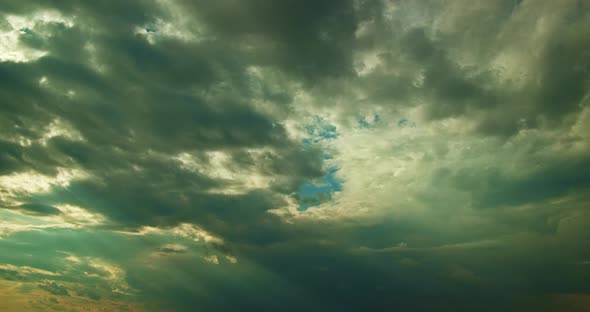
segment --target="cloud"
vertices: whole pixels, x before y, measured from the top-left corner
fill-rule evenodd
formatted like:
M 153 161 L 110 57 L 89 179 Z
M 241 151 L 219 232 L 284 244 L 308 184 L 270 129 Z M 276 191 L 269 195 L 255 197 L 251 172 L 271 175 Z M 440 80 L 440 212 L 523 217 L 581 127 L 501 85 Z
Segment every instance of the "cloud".
M 159 248 L 159 250 L 164 253 L 182 253 L 186 252 L 187 248 L 186 246 L 175 244 L 167 244 L 163 246 Z
M 45 290 L 54 295 L 59 296 L 69 296 L 69 292 L 68 292 L 67 288 L 62 285 L 50 281 L 48 283 L 40 285 L 39 288 Z
M 32 203 L 28 204 L 23 204 L 17 207 L 20 209 L 25 211 L 25 213 L 39 214 L 44 215 L 53 215 L 61 213 L 62 212 L 58 209 L 52 206 L 40 204 L 35 204 Z
M 0 6 L 0 238 L 3 283 L 21 283 L 27 289 L 11 292 L 10 309 L 34 295 L 26 307 L 35 310 L 76 307 L 188 311 L 197 306 L 205 310 L 327 310 L 482 310 L 534 310 L 554 294 L 587 293 L 587 263 L 590 133 L 588 40 L 589 8 L 584 2 L 528 1 L 355 1 L 170 0 L 81 2 L 77 1 L 43 2 L 4 0 Z M 561 306 L 580 298 L 558 297 Z
M 27 266 L 17 266 L 9 264 L 4 264 L 0 265 L 0 270 L 6 271 L 13 272 L 19 275 L 24 275 L 24 276 L 32 274 L 44 275 L 49 276 L 59 276 L 60 274 L 61 273 L 52 272 Z

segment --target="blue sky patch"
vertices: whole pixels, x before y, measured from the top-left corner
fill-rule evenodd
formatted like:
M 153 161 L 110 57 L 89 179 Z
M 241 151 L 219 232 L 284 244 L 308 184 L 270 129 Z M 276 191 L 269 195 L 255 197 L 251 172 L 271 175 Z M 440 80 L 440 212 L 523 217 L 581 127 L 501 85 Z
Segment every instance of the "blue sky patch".
M 359 122 L 359 124 L 360 128 L 365 129 L 371 128 L 376 126 L 376 125 L 380 123 L 381 119 L 379 115 L 377 114 L 376 114 L 370 118 L 368 120 L 366 116 L 361 117 L 358 122 Z
M 319 205 L 332 200 L 332 194 L 342 190 L 341 180 L 336 179 L 335 174 L 339 168 L 335 167 L 329 167 L 326 172 L 326 176 L 314 181 L 305 181 L 300 187 L 296 195 L 299 205 L 298 211 L 304 211 L 311 207 Z M 319 116 L 314 116 L 314 122 L 304 128 L 310 137 L 303 139 L 303 145 L 309 145 L 316 144 L 337 138 L 338 136 L 336 126 L 329 124 L 326 120 Z M 325 160 L 330 160 L 334 158 L 329 153 L 323 152 L 321 157 Z
M 300 205 L 298 209 L 300 211 L 304 211 L 311 207 L 320 205 L 322 203 L 331 201 L 333 193 L 336 192 L 342 191 L 342 183 L 335 177 L 335 173 L 340 169 L 336 167 L 332 167 L 327 170 L 326 175 L 316 182 L 306 181 L 300 188 L 297 194 L 298 200 Z
M 326 120 L 319 116 L 314 116 L 314 123 L 311 124 L 305 127 L 306 131 L 310 136 L 314 137 L 313 141 L 319 142 L 320 140 L 327 139 L 333 139 L 337 138 L 336 126 L 329 124 Z

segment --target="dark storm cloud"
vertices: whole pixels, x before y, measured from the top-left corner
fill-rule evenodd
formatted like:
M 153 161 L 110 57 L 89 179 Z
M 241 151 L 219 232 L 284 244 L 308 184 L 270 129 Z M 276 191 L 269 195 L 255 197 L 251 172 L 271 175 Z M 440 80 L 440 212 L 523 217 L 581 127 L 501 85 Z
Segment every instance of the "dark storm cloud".
M 39 105 L 39 101 L 44 101 L 46 97 L 45 93 L 36 87 L 35 71 L 29 66 L 7 62 L 2 62 L 0 65 L 0 80 L 3 86 L 0 90 L 0 99 L 2 102 L 0 109 L 2 110 L 0 126 L 4 135 L 11 136 L 20 136 L 36 138 L 40 137 L 39 130 L 35 129 L 31 129 L 31 125 L 43 125 L 50 122 L 49 117 Z
M 499 167 L 477 168 L 462 168 L 452 173 L 448 168 L 440 168 L 433 177 L 433 186 L 450 185 L 471 195 L 474 207 L 479 208 L 490 208 L 521 205 L 541 202 L 550 199 L 558 198 L 568 195 L 578 194 L 586 192 L 590 184 L 588 168 L 590 164 L 588 157 L 582 156 L 548 160 L 530 159 L 537 163 L 537 169 L 524 175 L 516 175 L 502 171 Z
M 186 7 L 194 11 L 195 15 L 208 27 L 212 34 L 230 42 L 236 40 L 239 46 L 250 46 L 251 51 L 246 53 L 246 58 L 256 64 L 276 65 L 280 68 L 312 80 L 316 80 L 326 76 L 338 76 L 352 74 L 352 53 L 354 34 L 357 23 L 352 1 L 296 1 L 292 0 L 276 2 L 253 0 L 244 1 L 224 0 L 213 4 L 207 1 L 182 1 Z
M 179 43 L 179 48 L 169 47 L 160 51 L 138 38 L 127 38 L 131 43 L 136 42 L 140 45 L 129 51 L 129 47 L 120 47 L 109 45 L 105 49 L 128 57 L 137 64 L 129 69 L 112 59 L 107 60 L 115 69 L 108 78 L 102 77 L 84 64 L 73 63 L 68 59 L 61 59 L 51 56 L 40 59 L 32 67 L 28 77 L 13 77 L 13 81 L 22 80 L 24 94 L 40 93 L 38 97 L 22 99 L 27 105 L 20 104 L 13 110 L 18 114 L 14 118 L 27 118 L 32 114 L 18 111 L 39 107 L 32 112 L 46 115 L 35 120 L 49 122 L 52 117 L 61 117 L 70 122 L 89 140 L 96 144 L 121 145 L 138 145 L 145 147 L 172 150 L 207 147 L 214 148 L 274 145 L 282 144 L 285 137 L 284 130 L 266 117 L 248 108 L 248 94 L 238 94 L 233 97 L 208 100 L 183 90 L 183 84 L 200 84 L 199 74 L 209 80 L 203 88 L 224 77 L 215 78 L 200 66 L 192 68 L 181 61 L 199 59 L 195 54 L 200 48 Z M 37 81 L 45 76 L 53 86 L 76 92 L 76 97 L 72 99 L 40 90 Z M 170 86 L 156 85 L 160 79 L 170 82 Z M 201 57 L 201 62 L 214 57 L 210 55 Z M 184 64 L 177 69 L 171 68 L 171 64 Z M 180 50 L 188 51 L 183 55 L 175 55 Z M 11 95 L 11 103 L 18 99 Z M 132 139 L 146 141 L 128 142 Z M 222 70 L 227 70 L 226 66 L 221 65 Z M 163 146 L 163 141 L 170 141 Z M 62 34 L 66 39 L 68 34 Z
M 22 147 L 18 144 L 10 142 L 4 141 L 0 141 L 1 160 L 0 161 L 0 173 L 3 174 L 12 172 L 17 171 L 20 167 L 24 165 L 22 159 Z
M 60 137 L 50 138 L 45 147 L 37 144 L 25 147 L 9 142 L 4 143 L 2 167 L 6 174 L 30 168 L 46 174 L 52 174 L 51 168 L 76 166 L 91 174 L 93 179 L 72 182 L 67 191 L 57 188 L 51 194 L 33 197 L 55 204 L 68 203 L 103 213 L 115 222 L 126 225 L 159 224 L 172 225 L 180 221 L 223 222 L 253 222 L 267 210 L 280 206 L 284 201 L 270 191 L 255 191 L 240 195 L 211 194 L 210 190 L 229 186 L 228 182 L 180 169 L 179 163 L 168 158 L 182 152 L 190 152 L 206 161 L 205 151 L 225 150 L 235 162 L 235 170 L 254 170 L 277 177 L 274 190 L 284 194 L 292 193 L 305 177 L 316 177 L 322 174 L 320 152 L 304 151 L 301 145 L 288 139 L 284 128 L 269 117 L 253 109 L 249 78 L 240 53 L 234 51 L 222 41 L 189 42 L 177 39 L 164 39 L 153 45 L 133 32 L 136 27 L 154 22 L 156 17 L 166 19 L 166 14 L 143 1 L 115 5 L 78 3 L 41 6 L 19 10 L 16 4 L 4 4 L 5 10 L 11 13 L 28 12 L 35 9 L 58 9 L 65 17 L 75 14 L 76 18 L 72 28 L 60 22 L 39 22 L 20 36 L 20 44 L 27 47 L 47 51 L 47 55 L 33 62 L 18 64 L 6 62 L 0 65 L 7 86 L 1 90 L 8 105 L 2 105 L 4 125 L 21 125 L 7 128 L 6 135 L 39 140 L 55 118 L 68 122 L 84 141 L 73 141 Z M 307 38 L 298 28 L 299 18 L 293 17 L 274 35 L 282 44 Z M 319 25 L 327 15 L 341 16 L 340 3 L 323 7 L 316 19 Z M 272 151 L 262 159 L 246 160 L 250 156 L 241 149 L 267 147 Z M 289 7 L 270 6 L 266 23 L 282 20 L 273 15 L 275 11 L 284 13 Z M 335 20 L 327 29 L 336 32 L 341 28 Z M 106 70 L 98 72 L 89 59 L 93 59 Z M 301 49 L 310 42 L 293 43 Z M 47 81 L 46 86 L 38 82 L 43 76 Z M 150 151 L 158 151 L 161 155 L 153 156 Z M 306 26 L 308 31 L 320 25 Z M 85 48 L 92 43 L 93 52 Z M 307 11 L 299 13 L 302 18 Z
M 523 44 L 523 39 L 539 31 L 532 16 L 553 8 L 550 3 L 518 5 L 513 1 L 479 2 L 471 4 L 457 0 L 451 4 L 434 2 L 411 3 L 407 0 L 393 3 L 396 9 L 392 14 L 383 9 L 359 11 L 360 21 L 364 22 L 363 31 L 356 40 L 355 52 L 375 54 L 378 63 L 373 69 L 359 77 L 342 79 L 342 87 L 356 89 L 366 95 L 361 100 L 364 105 L 379 105 L 390 111 L 396 112 L 410 106 L 424 105 L 426 117 L 432 120 L 461 117 L 476 121 L 478 132 L 484 135 L 512 136 L 524 128 L 567 127 L 576 112 L 580 112 L 590 81 L 587 58 L 589 33 L 581 30 L 588 24 L 587 5 L 582 2 L 565 6 L 557 14 L 563 17 L 563 22 L 551 24 L 547 32 L 547 43 L 536 46 Z M 497 58 L 520 47 L 534 50 L 535 57 L 529 58 L 531 62 L 539 62 L 533 69 L 524 69 L 528 64 L 510 64 L 508 70 L 522 73 L 520 77 L 509 77 L 514 80 L 523 79 L 524 83 L 507 82 L 497 67 L 489 66 Z M 316 89 L 319 95 L 336 96 L 342 91 L 331 83 Z M 358 115 L 357 103 L 346 110 Z M 394 20 L 388 24 L 383 21 L 392 16 Z M 366 6 L 373 9 L 380 6 Z
M 0 169 L 3 174 L 7 174 L 18 172 L 26 171 L 30 169 L 39 172 L 39 173 L 52 175 L 56 174 L 56 166 L 60 165 L 59 156 L 49 153 L 45 146 L 38 143 L 35 143 L 28 146 L 24 146 L 12 142 L 0 140 L 0 146 L 2 146 L 2 150 L 0 150 Z
M 50 3 L 44 3 L 26 2 L 9 0 L 3 2 L 0 6 L 0 12 L 11 14 L 25 15 L 42 10 L 54 9 L 59 11 L 66 15 L 83 17 L 86 22 L 100 24 L 101 30 L 106 29 L 123 31 L 130 25 L 142 24 L 155 18 L 161 10 L 160 6 L 155 5 L 155 1 L 148 1 L 134 0 L 122 2 L 109 0 L 98 2 L 89 2 L 76 0 L 54 1 Z
M 571 29 L 589 18 L 585 16 L 579 17 L 573 17 L 572 25 L 565 23 L 552 39 L 542 59 L 542 66 L 540 72 L 540 83 L 535 100 L 538 107 L 547 119 L 557 118 L 579 110 L 581 101 L 588 92 L 590 84 L 590 61 L 588 60 L 590 31 L 576 31 Z
M 506 204 L 511 205 L 515 205 L 527 203 L 532 203 L 573 193 L 585 193 L 590 185 L 590 159 L 584 158 L 562 163 L 556 164 L 524 178 L 509 179 L 500 175 L 496 176 L 492 176 L 487 180 L 492 184 L 485 188 L 484 195 L 482 199 L 482 206 L 494 207 Z
M 432 94 L 433 103 L 429 108 L 430 117 L 435 119 L 466 114 L 468 108 L 475 108 L 492 109 L 495 103 L 493 95 L 486 90 L 484 86 L 494 82 L 484 75 L 471 74 L 467 71 L 461 69 L 460 65 L 450 60 L 444 49 L 429 38 L 423 29 L 414 29 L 405 34 L 400 43 L 405 53 L 423 66 L 424 73 L 423 90 Z
M 571 129 L 584 107 L 589 81 L 587 9 L 584 3 L 567 8 L 568 24 L 547 24 L 546 43 L 538 45 L 532 65 L 520 59 L 511 66 L 530 69 L 522 83 L 505 82 L 491 64 L 495 57 L 532 35 L 537 17 L 521 14 L 538 6 L 531 1 L 472 2 L 236 0 L 208 1 L 72 1 L 33 2 L 8 0 L 0 3 L 0 14 L 15 14 L 32 20 L 35 12 L 56 9 L 68 22 L 40 20 L 18 31 L 18 48 L 45 51 L 45 56 L 20 62 L 0 61 L 0 177 L 32 172 L 55 177 L 63 167 L 84 172 L 66 184 L 52 184 L 47 192 L 1 192 L 3 208 L 49 219 L 61 214 L 61 205 L 74 205 L 107 218 L 102 227 L 75 229 L 6 228 L 11 237 L 1 240 L 1 261 L 25 266 L 0 270 L 4 280 L 40 280 L 28 266 L 65 274 L 38 286 L 53 295 L 75 294 L 97 300 L 113 296 L 113 272 L 126 272 L 128 281 L 149 310 L 172 308 L 179 311 L 240 309 L 247 310 L 391 310 L 412 311 L 503 310 L 542 311 L 539 297 L 552 293 L 587 293 L 587 270 L 579 264 L 589 260 L 586 206 L 590 172 L 588 157 L 571 151 L 585 148 L 582 130 Z M 285 120 L 307 126 L 297 111 L 301 103 L 304 110 L 334 111 L 342 120 L 353 116 L 355 127 L 342 121 L 333 135 L 334 162 L 354 157 L 358 177 L 381 173 L 369 168 L 374 162 L 385 178 L 344 197 L 301 214 L 273 215 L 269 210 L 286 206 L 303 183 L 326 176 L 323 145 L 305 145 L 288 130 Z M 358 132 L 387 136 L 386 127 L 396 125 L 393 138 L 361 137 L 361 148 L 337 150 L 346 139 L 354 140 L 359 116 L 376 107 L 383 107 L 380 126 Z M 179 223 L 193 223 L 225 241 L 212 243 L 164 235 L 153 237 L 140 231 L 145 226 L 158 227 L 153 231 L 174 232 Z M 562 149 L 549 137 L 532 147 L 500 144 L 534 128 L 530 135 L 556 135 L 565 142 L 564 156 L 542 157 L 537 155 Z M 473 123 L 475 131 L 457 138 L 429 126 L 448 119 Z M 419 107 L 425 113 L 418 127 L 398 127 L 397 112 Z M 362 54 L 374 55 L 376 65 L 362 73 L 358 70 Z M 239 180 L 240 175 L 269 178 L 268 186 L 251 188 L 255 182 Z M 498 135 L 502 138 L 485 149 L 475 143 Z M 342 196 L 359 181 L 342 181 Z M 61 281 L 87 284 L 79 289 L 57 283 Z M 308 93 L 311 104 L 297 102 L 298 95 Z M 252 75 L 255 70 L 267 70 L 275 75 Z M 80 256 L 70 263 L 63 260 L 70 253 Z M 417 141 L 415 149 L 395 145 L 400 140 L 410 146 Z M 437 133 L 421 142 L 421 132 Z M 131 234 L 115 234 L 109 230 L 129 230 Z M 437 157 L 427 157 L 432 145 Z M 453 148 L 466 146 L 462 155 Z M 349 200 L 356 210 L 350 214 Z

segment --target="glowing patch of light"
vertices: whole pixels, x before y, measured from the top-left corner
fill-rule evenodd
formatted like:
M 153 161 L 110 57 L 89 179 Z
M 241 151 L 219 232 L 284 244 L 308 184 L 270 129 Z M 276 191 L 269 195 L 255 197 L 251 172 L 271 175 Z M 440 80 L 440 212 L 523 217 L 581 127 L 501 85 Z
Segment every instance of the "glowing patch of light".
M 0 189 L 4 189 L 4 192 L 12 195 L 25 194 L 46 193 L 50 191 L 52 187 L 68 187 L 72 180 L 83 178 L 87 176 L 84 172 L 76 169 L 59 168 L 57 175 L 53 177 L 40 174 L 32 171 L 26 172 L 20 172 L 9 175 L 0 176 Z
M 55 205 L 55 207 L 61 211 L 60 215 L 54 218 L 60 218 L 63 222 L 81 226 L 94 226 L 106 223 L 106 218 L 102 215 L 98 213 L 91 212 L 85 209 L 74 205 L 65 204 L 63 205 Z
M 27 266 L 17 266 L 9 264 L 0 264 L 0 270 L 10 271 L 15 272 L 22 275 L 29 275 L 33 274 L 49 276 L 59 276 L 62 274 L 58 273 L 49 271 L 31 267 Z
M 195 157 L 187 153 L 182 153 L 174 158 L 180 163 L 181 168 L 201 174 L 219 180 L 224 180 L 224 187 L 222 188 L 208 190 L 209 193 L 218 194 L 235 195 L 244 194 L 254 190 L 268 188 L 271 182 L 271 177 L 259 173 L 254 170 L 250 170 L 242 168 L 231 168 L 231 158 L 228 154 L 218 151 L 206 152 L 208 158 L 206 162 L 201 161 Z M 261 150 L 248 150 L 247 152 L 255 159 L 262 157 L 269 151 Z
M 203 259 L 208 262 L 214 264 L 219 264 L 219 260 L 217 256 L 215 255 L 211 255 L 209 256 L 204 256 Z
M 61 136 L 74 141 L 81 141 L 83 140 L 82 136 L 79 131 L 75 129 L 70 125 L 64 121 L 60 119 L 55 119 L 48 125 L 40 141 L 42 145 L 46 145 L 48 141 L 52 138 Z
M 72 20 L 64 17 L 56 11 L 41 11 L 29 16 L 6 15 L 5 19 L 10 27 L 7 29 L 0 30 L 0 62 L 28 62 L 33 61 L 47 54 L 47 52 L 23 47 L 19 44 L 19 38 L 23 33 L 30 29 L 34 29 L 36 24 L 47 23 L 51 22 L 64 24 L 67 28 L 73 26 Z

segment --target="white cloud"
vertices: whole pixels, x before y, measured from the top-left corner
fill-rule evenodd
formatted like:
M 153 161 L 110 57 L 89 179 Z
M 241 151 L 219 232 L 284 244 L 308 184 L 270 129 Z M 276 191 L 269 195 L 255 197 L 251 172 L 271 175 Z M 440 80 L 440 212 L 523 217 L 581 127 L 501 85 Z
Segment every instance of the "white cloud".
M 5 210 L 0 210 L 1 221 L 0 222 L 0 238 L 12 235 L 13 233 L 32 231 L 42 231 L 50 229 L 71 228 L 75 228 L 76 225 L 64 223 L 60 221 L 51 221 L 36 217 L 22 214 L 17 212 Z
M 232 264 L 236 264 L 238 261 L 238 259 L 236 257 L 228 255 L 225 256 L 225 257 L 227 261 L 228 261 Z
M 0 176 L 0 187 L 9 195 L 3 195 L 3 200 L 7 201 L 19 194 L 28 194 L 45 193 L 49 192 L 52 187 L 68 187 L 72 180 L 85 178 L 89 175 L 82 171 L 77 169 L 57 168 L 57 175 L 53 177 L 41 174 L 31 171 L 14 173 L 9 175 Z
M 219 261 L 217 256 L 215 255 L 211 255 L 207 256 L 204 256 L 203 259 L 210 263 L 215 264 L 215 265 L 219 264 Z
M 156 227 L 146 226 L 141 227 L 138 231 L 131 232 L 119 231 L 115 231 L 118 233 L 128 235 L 137 235 L 141 236 L 148 235 L 170 235 L 185 238 L 192 240 L 196 242 L 216 243 L 223 244 L 223 239 L 214 235 L 210 233 L 198 226 L 194 224 L 186 223 L 182 223 L 172 228 L 160 228 Z
M 83 140 L 82 136 L 79 131 L 63 120 L 59 119 L 54 119 L 47 127 L 44 132 L 43 136 L 41 137 L 40 141 L 42 145 L 46 145 L 48 141 L 52 138 L 57 137 L 63 137 L 73 141 L 81 141 Z
M 187 250 L 187 247 L 183 245 L 177 244 L 166 244 L 160 247 L 161 250 L 168 250 L 178 252 L 182 252 Z
M 53 272 L 41 269 L 31 267 L 27 266 L 18 266 L 10 264 L 0 264 L 0 270 L 12 271 L 22 275 L 30 275 L 32 274 L 50 276 L 59 276 L 62 274 L 58 272 Z
M 45 55 L 46 52 L 23 47 L 19 43 L 19 38 L 24 32 L 33 30 L 35 25 L 39 24 L 52 22 L 61 23 L 69 27 L 73 27 L 73 20 L 65 17 L 56 11 L 41 11 L 29 16 L 6 15 L 5 19 L 9 26 L 9 29 L 0 29 L 0 61 L 17 62 L 28 62 L 33 61 Z
M 83 226 L 94 226 L 106 223 L 106 218 L 102 215 L 98 213 L 76 206 L 67 204 L 60 204 L 54 206 L 61 211 L 60 216 L 56 217 L 62 220 L 63 222 Z
M 207 158 L 206 162 L 186 152 L 179 154 L 176 158 L 179 162 L 181 168 L 199 173 L 215 179 L 222 180 L 225 182 L 222 188 L 208 190 L 208 192 L 216 194 L 225 194 L 229 195 L 244 194 L 254 190 L 268 188 L 272 180 L 271 176 L 264 175 L 256 171 L 254 168 L 250 169 L 238 168 L 232 165 L 232 161 L 229 154 L 219 151 L 206 152 Z M 263 158 L 265 153 L 270 153 L 271 151 L 264 149 L 251 149 L 245 151 L 255 159 Z

